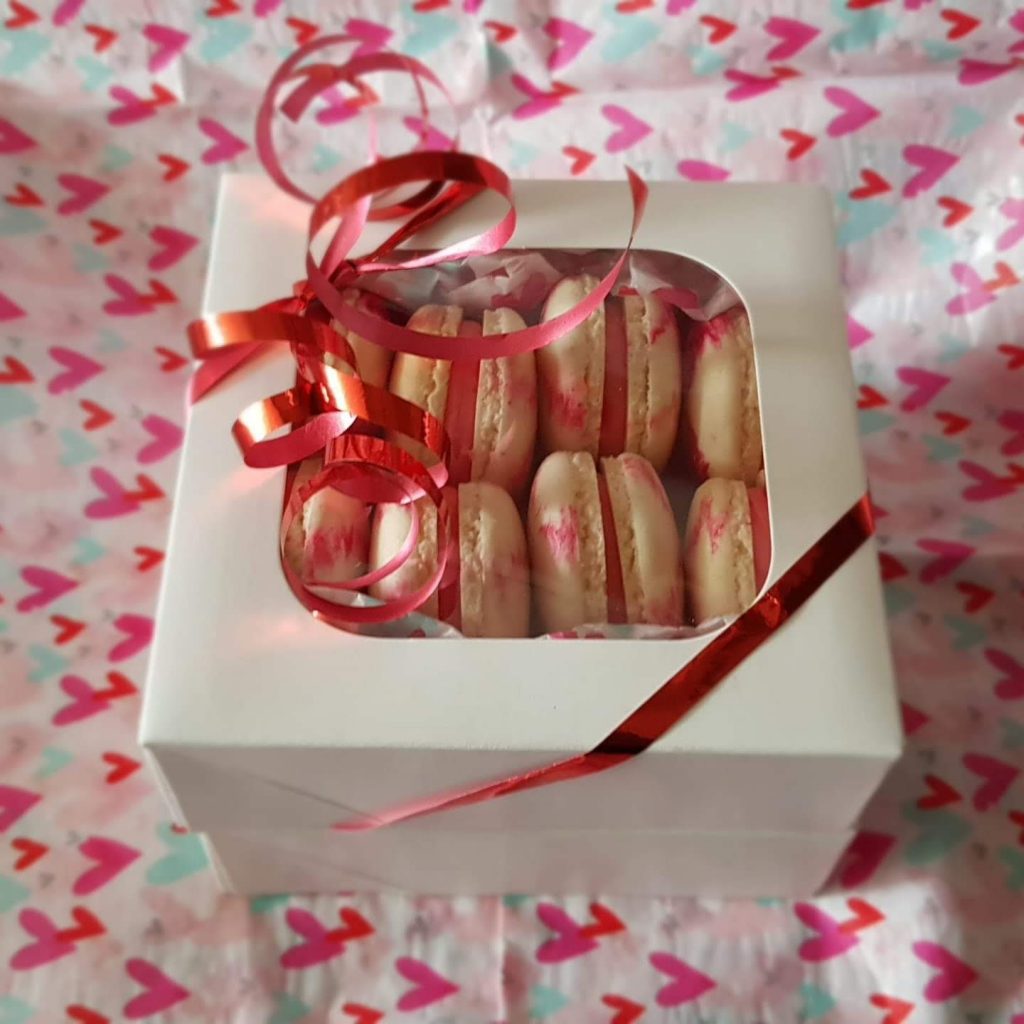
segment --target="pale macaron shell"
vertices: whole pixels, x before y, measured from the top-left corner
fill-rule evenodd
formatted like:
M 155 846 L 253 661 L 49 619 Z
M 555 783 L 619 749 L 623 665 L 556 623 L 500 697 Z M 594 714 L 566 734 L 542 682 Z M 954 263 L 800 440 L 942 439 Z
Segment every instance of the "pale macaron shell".
M 606 569 L 604 535 L 594 460 L 589 453 L 561 451 L 550 454 L 537 469 L 530 497 L 527 529 L 530 545 L 534 591 L 543 628 L 550 633 L 565 630 L 584 624 L 604 622 L 607 617 Z
M 763 465 L 762 437 L 755 364 L 749 319 L 742 307 L 735 307 L 706 323 L 695 325 L 691 341 L 695 346 L 693 371 L 686 406 L 698 466 L 705 477 L 725 477 L 754 484 Z
M 537 350 L 541 439 L 548 451 L 586 451 L 596 456 L 600 437 L 605 367 L 605 317 L 603 305 L 582 323 L 552 343 Z M 598 279 L 589 274 L 563 278 L 552 290 L 544 305 L 542 318 L 547 321 L 570 310 L 598 286 Z
M 683 622 L 683 577 L 678 529 L 665 489 L 651 463 L 639 454 L 627 453 L 601 459 L 601 471 L 605 478 L 614 521 L 616 538 L 620 559 L 628 622 L 679 627 Z
M 533 463 L 537 426 L 537 386 L 535 357 L 533 352 L 491 360 L 483 360 L 480 364 L 471 478 L 489 481 L 517 495 L 526 486 Z M 511 309 L 486 310 L 482 317 L 482 332 L 484 336 L 507 333 L 525 329 L 526 325 L 521 316 Z
M 683 368 L 678 326 L 671 309 L 655 295 L 624 295 L 623 308 L 629 354 L 629 397 L 627 414 L 626 451 L 642 454 L 659 472 L 667 464 L 676 440 L 682 397 Z
M 391 351 L 364 338 L 345 328 L 336 320 L 332 319 L 331 326 L 350 344 L 356 359 L 355 373 L 366 382 L 380 388 L 387 388 L 393 355 Z M 355 288 L 346 288 L 341 293 L 341 300 L 363 311 L 374 312 L 376 303 L 367 293 Z M 348 369 L 347 365 L 329 355 L 327 362 L 342 370 Z
M 694 495 L 688 517 L 684 543 L 684 559 L 689 612 L 697 623 L 718 617 L 736 615 L 751 605 L 756 598 L 754 540 L 746 485 L 740 481 L 712 477 L 700 485 Z
M 293 570 L 304 582 L 337 583 L 352 579 L 366 572 L 370 531 L 368 506 L 356 499 L 326 486 L 315 494 L 304 505 L 301 513 L 293 519 L 285 539 L 285 556 Z M 319 458 L 309 458 L 301 464 L 293 482 L 293 489 L 306 483 L 319 473 L 322 465 Z
M 422 408 L 443 421 L 446 411 L 451 363 L 447 360 L 435 359 L 399 352 L 395 357 L 391 370 L 390 389 L 393 393 Z M 426 305 L 416 310 L 407 323 L 409 329 L 423 333 L 449 337 L 457 336 L 462 325 L 463 309 L 457 306 Z
M 529 568 L 526 540 L 520 515 L 508 493 L 493 484 L 482 482 L 461 485 L 458 492 L 459 516 L 460 593 L 463 636 L 472 637 L 522 637 L 528 634 L 530 609 Z M 425 498 L 416 503 L 421 516 L 418 543 L 409 558 L 398 570 L 371 586 L 371 594 L 380 599 L 403 598 L 425 584 L 436 570 L 438 554 L 437 513 L 432 501 Z M 411 518 L 407 505 L 381 504 L 376 509 L 370 546 L 370 569 L 379 568 L 396 555 L 408 535 Z M 436 591 L 417 611 L 431 617 L 437 617 L 438 600 Z

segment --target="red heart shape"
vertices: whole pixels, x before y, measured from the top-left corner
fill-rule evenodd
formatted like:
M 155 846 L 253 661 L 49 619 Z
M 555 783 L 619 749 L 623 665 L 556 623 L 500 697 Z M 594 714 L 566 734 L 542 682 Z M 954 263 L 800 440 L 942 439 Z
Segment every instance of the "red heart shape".
M 962 221 L 972 213 L 974 209 L 971 205 L 949 196 L 942 196 L 937 201 L 939 206 L 949 211 L 942 224 L 947 227 L 951 227 Z
M 917 806 L 924 810 L 936 809 L 956 803 L 962 799 L 961 794 L 948 783 L 934 775 L 928 774 L 923 778 L 929 790 L 928 794 L 918 799 Z
M 855 200 L 862 200 L 891 191 L 890 183 L 875 171 L 870 169 L 862 169 L 860 175 L 863 185 L 850 191 L 849 196 Z
M 27 838 L 19 837 L 11 841 L 12 848 L 20 852 L 21 856 L 15 861 L 14 870 L 19 871 L 25 870 L 46 854 L 49 850 L 49 846 Z
M 793 129 L 784 129 L 780 134 L 783 139 L 791 143 L 790 147 L 786 154 L 789 161 L 794 161 L 812 148 L 817 141 L 815 137 Z

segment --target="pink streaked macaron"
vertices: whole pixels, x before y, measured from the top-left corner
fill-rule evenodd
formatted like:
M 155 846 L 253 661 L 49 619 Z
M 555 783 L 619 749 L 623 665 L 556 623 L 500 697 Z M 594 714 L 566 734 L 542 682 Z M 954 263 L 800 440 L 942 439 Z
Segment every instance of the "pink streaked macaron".
M 690 339 L 693 363 L 685 409 L 695 468 L 700 478 L 723 477 L 754 484 L 763 466 L 762 437 L 757 382 L 750 323 L 745 310 L 738 306 L 704 323 L 695 324 Z
M 601 459 L 600 475 L 591 454 L 584 452 L 556 452 L 547 457 L 537 471 L 530 498 L 528 524 L 534 587 L 543 628 L 552 633 L 587 624 L 620 623 L 678 626 L 683 623 L 683 584 L 677 527 L 670 504 L 658 475 L 646 458 L 632 453 Z
M 453 545 L 443 584 L 419 609 L 420 613 L 452 624 L 466 637 L 524 637 L 528 634 L 530 611 L 529 564 L 526 541 L 520 514 L 507 491 L 484 481 L 445 489 L 446 514 L 459 525 L 457 543 Z M 437 510 L 429 499 L 420 499 L 417 505 L 420 515 L 420 534 L 414 551 L 398 570 L 371 586 L 370 593 L 381 600 L 404 598 L 425 584 L 436 570 L 438 562 Z M 398 553 L 407 537 L 411 519 L 408 505 L 382 504 L 376 507 L 370 543 L 370 566 L 372 571 L 386 564 Z
M 306 585 L 314 589 L 318 583 L 341 583 L 364 574 L 366 570 L 370 534 L 369 507 L 359 500 L 327 487 L 314 494 L 292 521 L 285 539 L 284 552 L 289 565 Z M 293 490 L 310 481 L 322 468 L 320 457 L 306 459 L 300 466 L 292 484 Z M 330 599 L 345 595 L 341 590 L 322 594 Z
M 426 410 L 444 422 L 451 442 L 451 478 L 454 483 L 484 480 L 518 495 L 526 486 L 533 461 L 537 423 L 536 369 L 533 352 L 474 363 L 432 359 L 401 353 L 396 356 L 391 373 L 391 391 Z M 414 312 L 408 323 L 410 329 L 444 336 L 501 334 L 526 328 L 521 316 L 509 308 L 484 311 L 481 324 L 463 319 L 462 307 L 427 305 Z
M 356 360 L 355 373 L 366 382 L 380 388 L 387 388 L 392 360 L 391 351 L 343 328 L 337 320 L 332 320 L 331 325 L 350 345 Z M 348 304 L 383 317 L 384 303 L 378 296 L 355 288 L 348 288 L 341 292 L 342 299 Z M 338 369 L 347 370 L 348 366 L 329 358 L 329 362 Z
M 764 486 L 750 487 L 739 481 L 711 478 L 703 483 L 694 494 L 685 532 L 684 555 L 688 608 L 693 618 L 698 624 L 709 619 L 739 614 L 752 604 L 766 580 L 771 557 L 771 542 L 767 498 Z
M 672 310 L 653 294 L 612 296 L 582 324 L 537 353 L 540 394 L 540 430 L 547 450 L 586 451 L 593 455 L 616 455 L 626 451 L 643 455 L 660 471 L 668 460 L 676 439 L 682 392 L 682 361 L 677 324 Z M 553 288 L 544 306 L 543 319 L 548 321 L 574 307 L 599 284 L 597 279 L 587 274 L 563 279 Z

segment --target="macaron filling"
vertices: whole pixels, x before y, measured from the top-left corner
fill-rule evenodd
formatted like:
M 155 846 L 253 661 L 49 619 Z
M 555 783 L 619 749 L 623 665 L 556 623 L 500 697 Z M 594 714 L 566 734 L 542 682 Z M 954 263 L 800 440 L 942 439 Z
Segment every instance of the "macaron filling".
M 622 565 L 614 516 L 606 478 L 603 474 L 597 474 L 597 484 L 600 504 L 605 555 L 607 606 L 607 622 L 612 623 L 624 623 L 629 622 Z
M 604 303 L 605 321 L 605 365 L 599 445 L 599 454 L 603 456 L 616 455 L 625 450 L 627 438 L 629 350 L 623 299 L 617 296 L 609 296 Z
M 438 618 L 461 630 L 462 626 L 461 565 L 461 537 L 458 486 L 448 489 L 445 493 L 445 513 L 448 517 L 449 528 L 448 532 L 449 542 L 448 558 L 443 576 L 437 592 L 438 598 Z

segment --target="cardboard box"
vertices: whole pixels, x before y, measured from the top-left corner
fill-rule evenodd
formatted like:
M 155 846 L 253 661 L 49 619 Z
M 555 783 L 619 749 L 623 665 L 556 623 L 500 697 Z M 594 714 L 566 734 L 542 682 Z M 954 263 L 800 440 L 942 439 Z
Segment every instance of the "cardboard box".
M 589 749 L 710 640 L 387 640 L 335 631 L 309 617 L 289 591 L 278 564 L 277 533 L 285 472 L 245 468 L 229 432 L 232 421 L 246 404 L 290 386 L 293 368 L 287 353 L 267 356 L 209 394 L 192 411 L 185 439 L 140 734 L 178 816 L 196 830 L 314 829 L 447 788 L 490 780 Z M 608 772 L 417 820 L 407 828 L 456 834 L 560 829 L 687 830 L 717 833 L 801 832 L 838 837 L 848 829 L 900 750 L 901 736 L 874 543 L 866 543 L 787 625 L 743 663 L 708 699 L 641 757 Z M 805 186 L 654 184 L 636 246 L 682 253 L 710 265 L 733 285 L 748 308 L 754 333 L 773 533 L 772 583 L 864 493 L 866 482 L 858 443 L 852 381 L 827 193 Z M 207 312 L 247 308 L 286 294 L 302 271 L 307 210 L 260 176 L 223 178 L 205 302 Z M 537 181 L 518 184 L 516 247 L 620 248 L 628 234 L 629 196 L 623 183 Z M 419 247 L 446 244 L 492 224 L 501 204 L 483 196 L 416 240 Z M 484 891 L 501 883 L 497 875 L 466 880 Z

